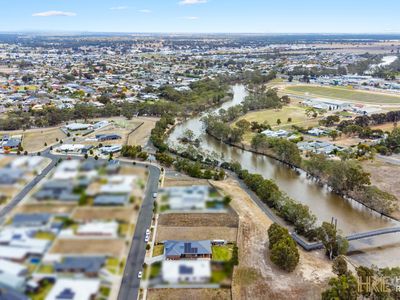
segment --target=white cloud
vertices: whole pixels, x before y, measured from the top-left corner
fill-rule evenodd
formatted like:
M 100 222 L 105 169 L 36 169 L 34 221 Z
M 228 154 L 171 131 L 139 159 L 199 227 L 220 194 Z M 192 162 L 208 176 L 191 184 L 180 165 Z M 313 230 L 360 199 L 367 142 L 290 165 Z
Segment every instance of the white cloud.
M 187 17 L 183 17 L 183 19 L 190 20 L 198 20 L 199 18 L 200 17 L 192 16 L 185 16 Z
M 109 9 L 114 10 L 126 10 L 130 7 L 126 6 L 115 6 L 117 7 L 112 7 Z
M 152 11 L 148 9 L 142 9 L 140 10 L 139 11 L 139 12 L 144 13 L 151 13 Z
M 41 12 L 32 14 L 33 17 L 48 17 L 57 16 L 72 17 L 77 15 L 77 14 L 72 12 L 56 11 L 47 11 L 45 12 Z
M 209 1 L 207 0 L 182 0 L 178 3 L 181 5 L 192 5 L 206 3 Z

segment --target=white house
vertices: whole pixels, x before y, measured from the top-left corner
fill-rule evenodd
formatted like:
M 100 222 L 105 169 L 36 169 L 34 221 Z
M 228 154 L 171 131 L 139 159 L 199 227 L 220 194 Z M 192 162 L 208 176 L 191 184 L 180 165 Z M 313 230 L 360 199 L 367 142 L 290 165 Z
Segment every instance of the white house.
M 100 236 L 117 237 L 119 225 L 117 222 L 114 221 L 110 222 L 94 222 L 83 224 L 77 227 L 76 234 L 82 236 Z
M 285 130 L 280 129 L 280 130 L 275 131 L 271 130 L 266 130 L 261 133 L 265 135 L 268 137 L 272 137 L 276 138 L 283 137 L 287 137 L 289 134 L 289 132 Z
M 86 130 L 93 127 L 92 126 L 91 124 L 74 123 L 73 123 L 71 124 L 66 125 L 66 128 L 70 131 Z
M 100 288 L 100 280 L 94 279 L 69 279 L 59 278 L 45 299 L 50 300 L 71 299 L 88 300 L 92 299 L 96 295 Z
M 188 283 L 206 283 L 210 281 L 211 275 L 211 270 L 210 261 L 202 260 L 164 260 L 162 266 L 162 277 L 164 281 L 171 284 Z
M 173 187 L 165 189 L 165 193 L 168 198 L 168 202 L 170 210 L 183 210 L 202 209 L 206 209 L 206 204 L 209 198 L 209 186 L 188 186 L 186 187 Z

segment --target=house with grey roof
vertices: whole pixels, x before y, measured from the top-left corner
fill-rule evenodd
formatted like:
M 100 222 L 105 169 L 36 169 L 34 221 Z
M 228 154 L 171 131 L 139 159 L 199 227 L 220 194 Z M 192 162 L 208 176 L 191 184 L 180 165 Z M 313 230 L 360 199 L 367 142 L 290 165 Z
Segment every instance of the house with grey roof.
M 97 257 L 65 257 L 62 262 L 55 263 L 54 268 L 55 272 L 60 273 L 82 273 L 89 277 L 96 277 L 105 264 L 106 258 L 102 256 Z
M 24 173 L 22 170 L 14 168 L 4 168 L 0 169 L 0 184 L 9 185 L 11 185 L 16 183 L 23 177 Z
M 96 196 L 93 202 L 93 205 L 98 206 L 122 206 L 126 205 L 129 201 L 129 196 L 126 194 L 101 194 L 97 196 Z
M 204 259 L 208 260 L 212 259 L 212 254 L 211 241 L 207 240 L 202 241 L 164 241 L 164 256 L 166 260 L 183 260 L 181 259 L 190 260 Z
M 44 214 L 46 213 L 40 214 L 41 213 L 29 214 L 24 214 L 20 213 L 22 214 L 17 214 L 13 217 L 12 221 L 12 225 L 15 227 L 37 227 L 46 226 L 50 220 L 51 216 L 50 214 Z

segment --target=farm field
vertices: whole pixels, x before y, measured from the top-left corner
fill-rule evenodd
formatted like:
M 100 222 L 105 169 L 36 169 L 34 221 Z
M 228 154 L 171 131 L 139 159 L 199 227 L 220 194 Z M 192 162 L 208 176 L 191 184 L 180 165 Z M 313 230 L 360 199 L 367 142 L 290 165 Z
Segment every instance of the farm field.
M 400 104 L 400 96 L 390 95 L 386 94 L 355 90 L 351 88 L 339 87 L 333 87 L 311 86 L 300 85 L 296 86 L 290 86 L 285 88 L 283 92 L 290 94 L 305 95 L 313 97 L 321 97 L 339 99 L 355 102 L 371 104 Z

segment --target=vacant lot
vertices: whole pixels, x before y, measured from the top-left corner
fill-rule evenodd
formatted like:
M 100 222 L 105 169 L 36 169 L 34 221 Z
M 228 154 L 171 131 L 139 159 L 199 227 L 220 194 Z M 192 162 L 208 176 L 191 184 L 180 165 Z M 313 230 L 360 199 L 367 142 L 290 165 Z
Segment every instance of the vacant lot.
M 75 209 L 76 205 L 74 204 L 43 204 L 29 203 L 18 207 L 17 210 L 20 213 L 41 213 L 60 214 L 70 214 Z
M 203 226 L 205 227 L 184 227 L 162 226 L 158 226 L 157 231 L 156 242 L 159 242 L 167 240 L 215 240 L 219 239 L 226 240 L 230 242 L 236 242 L 237 234 L 237 228 L 225 227 L 221 226 L 217 227 Z
M 155 127 L 155 123 L 156 123 L 158 119 L 154 118 L 138 118 L 137 121 L 144 123 L 128 136 L 128 139 L 127 144 L 130 145 L 138 145 L 145 146 L 147 143 L 149 139 L 151 132 L 151 130 Z
M 117 119 L 111 124 L 84 137 L 82 143 L 87 144 L 99 145 L 98 144 L 106 145 L 127 144 L 129 134 L 134 130 L 140 126 L 143 122 L 136 120 L 125 120 Z M 116 140 L 104 141 L 100 142 L 94 141 L 85 141 L 85 139 L 90 138 L 95 138 L 95 136 L 102 134 L 116 134 L 122 137 L 120 139 Z
M 202 185 L 209 185 L 209 184 L 208 180 L 202 179 L 196 179 L 185 176 L 181 176 L 177 177 L 166 177 L 164 183 L 163 187 L 183 186 Z
M 52 128 L 36 129 L 32 129 L 24 131 L 17 130 L 17 131 L 0 132 L 0 137 L 4 134 L 8 134 L 11 136 L 18 135 L 22 136 L 22 144 L 23 148 L 29 152 L 36 152 L 41 150 L 46 147 L 44 145 L 46 142 L 48 146 L 53 145 L 57 143 L 56 139 L 62 140 L 67 136 L 57 127 Z
M 228 300 L 232 299 L 231 297 L 231 293 L 230 289 L 148 289 L 147 300 L 157 300 L 161 299 L 170 300 L 184 300 L 188 299 L 195 300 Z
M 268 252 L 268 240 L 267 231 L 272 222 L 241 188 L 238 185 L 234 180 L 229 179 L 223 182 L 213 182 L 214 185 L 220 188 L 227 194 L 231 195 L 233 199 L 230 206 L 235 209 L 239 216 L 240 222 L 237 245 L 239 249 L 239 266 L 235 268 L 233 277 L 232 290 L 232 299 L 320 299 L 321 291 L 325 288 L 327 280 L 333 275 L 331 271 L 331 265 L 324 257 L 322 252 L 307 253 L 300 249 L 300 263 L 294 272 L 289 274 L 280 270 L 270 262 Z
M 52 253 L 63 254 L 67 254 L 88 255 L 90 254 L 115 256 L 119 257 L 123 252 L 125 248 L 125 241 L 121 239 L 57 239 L 50 251 Z
M 306 116 L 305 112 L 305 108 L 297 105 L 291 105 L 289 106 L 285 106 L 281 109 L 277 110 L 273 109 L 263 110 L 249 113 L 238 120 L 245 119 L 250 122 L 254 121 L 260 123 L 267 122 L 274 129 L 285 129 L 289 128 L 293 125 L 301 126 L 303 127 L 316 126 L 318 123 L 318 119 L 311 119 Z M 279 126 L 277 123 L 278 119 L 282 122 Z M 288 122 L 288 118 L 291 118 L 291 122 Z
M 159 225 L 175 227 L 191 227 L 195 226 L 200 227 L 200 226 L 211 227 L 219 226 L 224 227 L 230 227 L 234 228 L 238 227 L 238 222 L 239 220 L 237 214 L 233 212 L 231 213 L 214 213 L 205 214 L 197 213 L 184 213 L 180 214 L 176 213 L 169 213 L 160 215 L 158 222 Z
M 96 220 L 113 220 L 130 223 L 138 213 L 132 208 L 124 207 L 115 207 L 117 208 L 109 207 L 79 207 L 73 212 L 72 218 L 78 221 L 86 222 Z
M 386 192 L 388 192 L 396 196 L 399 201 L 399 207 L 400 205 L 400 189 L 399 180 L 398 176 L 391 176 L 388 174 L 398 174 L 399 172 L 400 165 L 390 163 L 385 161 L 381 157 L 376 157 L 375 161 L 362 161 L 363 169 L 371 174 L 371 183 Z M 391 214 L 396 218 L 400 220 L 400 209 Z
M 41 129 L 29 130 L 23 133 L 23 140 L 22 144 L 23 148 L 29 152 L 34 152 L 39 151 L 46 147 L 44 145 L 46 142 L 48 146 L 58 143 L 56 139 L 61 140 L 67 136 L 58 128 L 52 128 L 50 129 Z
M 364 91 L 355 90 L 351 88 L 339 87 L 332 87 L 310 86 L 298 85 L 300 86 L 293 86 L 287 87 L 283 92 L 295 94 L 311 96 L 341 99 L 356 102 L 378 104 L 400 104 L 400 96 L 391 95 L 387 94 Z

